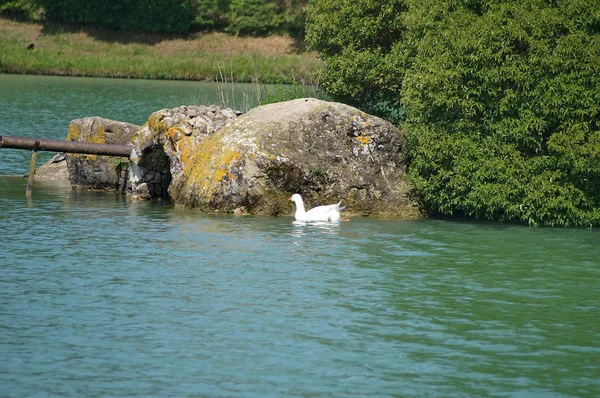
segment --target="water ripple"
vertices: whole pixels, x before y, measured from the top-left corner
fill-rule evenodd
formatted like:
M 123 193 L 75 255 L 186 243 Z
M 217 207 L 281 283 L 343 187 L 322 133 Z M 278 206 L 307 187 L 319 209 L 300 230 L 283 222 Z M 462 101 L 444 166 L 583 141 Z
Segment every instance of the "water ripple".
M 535 230 L 520 227 L 428 221 L 354 220 L 348 223 L 320 225 L 295 224 L 290 218 L 211 216 L 167 205 L 128 201 L 119 196 L 40 186 L 30 204 L 22 196 L 22 191 L 0 195 L 2 229 L 0 233 L 0 381 L 10 396 L 46 395 L 67 396 L 292 396 L 353 397 L 376 396 L 595 396 L 600 390 L 596 376 L 600 356 L 597 294 L 599 274 L 595 261 L 597 231 Z

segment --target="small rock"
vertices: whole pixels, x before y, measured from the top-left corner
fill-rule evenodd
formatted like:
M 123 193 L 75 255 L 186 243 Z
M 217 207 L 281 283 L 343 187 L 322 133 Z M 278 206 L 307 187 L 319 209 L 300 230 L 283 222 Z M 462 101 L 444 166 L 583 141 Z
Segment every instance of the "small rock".
M 139 198 L 144 199 L 151 199 L 152 197 L 149 187 L 147 183 L 141 183 L 136 186 L 134 192 Z
M 221 114 L 227 118 L 230 119 L 235 119 L 237 116 L 235 112 L 231 109 L 227 108 L 222 110 L 221 109 Z
M 174 125 L 174 120 L 170 117 L 165 117 L 162 121 L 162 122 L 168 130 L 170 128 Z
M 155 177 L 155 171 L 151 170 L 149 170 L 144 176 L 144 181 L 147 182 L 153 182 Z

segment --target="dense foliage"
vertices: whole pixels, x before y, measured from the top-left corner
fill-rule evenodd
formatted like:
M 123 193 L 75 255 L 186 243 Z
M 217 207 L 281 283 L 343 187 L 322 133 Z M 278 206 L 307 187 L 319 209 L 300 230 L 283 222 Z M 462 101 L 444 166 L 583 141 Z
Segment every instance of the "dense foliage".
M 192 5 L 190 0 L 124 0 L 120 1 L 100 0 L 91 1 L 73 0 L 42 0 L 46 20 L 72 24 L 101 26 L 113 29 L 155 32 L 184 32 L 188 31 L 194 18 Z
M 0 0 L 0 16 L 7 16 L 19 20 L 31 20 L 35 18 L 39 12 L 40 8 L 39 0 Z
M 229 23 L 225 31 L 238 34 L 264 34 L 270 31 L 277 30 L 283 22 L 283 13 L 280 5 L 276 2 L 265 0 L 231 0 L 228 14 Z
M 391 121 L 398 122 L 403 114 L 400 105 L 399 93 L 403 77 L 406 54 L 402 51 L 395 51 L 394 46 L 403 40 L 403 18 L 407 9 L 403 0 L 390 0 L 386 1 L 374 0 L 315 0 L 310 3 L 307 12 L 308 21 L 306 35 L 307 42 L 328 62 L 320 83 L 327 92 L 348 103 L 358 105 L 367 112 L 383 115 Z
M 195 9 L 195 13 L 194 24 L 204 28 L 221 29 L 227 25 L 226 15 L 228 10 L 230 0 L 194 0 L 193 5 Z
M 0 0 L 0 15 L 21 19 L 32 19 L 42 12 L 47 22 L 57 22 L 75 25 L 90 25 L 119 30 L 176 33 L 186 33 L 195 29 L 214 29 L 242 35 L 261 35 L 286 32 L 295 37 L 302 37 L 305 23 L 304 9 L 309 0 L 124 0 L 120 1 L 98 0 Z
M 487 219 L 514 220 L 538 226 L 600 225 L 600 0 L 424 0 L 385 0 L 376 11 L 374 1 L 315 0 L 308 11 L 307 39 L 329 64 L 322 81 L 331 94 L 364 99 L 378 92 L 388 103 L 402 106 L 407 115 L 403 125 L 409 139 L 409 171 L 419 200 L 430 213 L 440 215 L 464 215 Z M 378 28 L 383 28 L 390 38 L 381 43 L 376 40 L 383 37 Z M 387 8 L 396 9 L 395 18 L 385 17 Z M 335 28 L 327 30 L 327 19 L 333 22 Z M 393 117 L 395 113 L 384 110 L 383 116 Z

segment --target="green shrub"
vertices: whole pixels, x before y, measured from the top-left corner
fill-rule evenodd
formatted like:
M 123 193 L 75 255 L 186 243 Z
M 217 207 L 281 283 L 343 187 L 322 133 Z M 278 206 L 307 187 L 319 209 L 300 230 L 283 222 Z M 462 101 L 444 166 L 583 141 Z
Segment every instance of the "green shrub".
M 38 15 L 41 8 L 38 0 L 0 0 L 0 16 L 4 17 L 8 17 L 19 20 L 31 20 L 35 19 Z
M 222 28 L 227 25 L 227 14 L 231 0 L 194 0 L 193 3 L 195 17 L 193 23 L 197 28 L 207 28 L 211 29 Z
M 230 33 L 245 35 L 258 35 L 270 33 L 278 30 L 284 22 L 283 11 L 280 5 L 277 1 L 263 0 L 231 0 L 228 15 L 229 23 L 225 30 Z
M 416 0 L 411 6 L 412 19 L 407 21 L 407 30 L 418 47 L 413 64 L 404 77 L 402 97 L 409 118 L 404 125 L 412 141 L 410 173 L 421 201 L 435 214 L 461 214 L 482 218 L 518 221 L 547 226 L 592 225 L 600 223 L 600 19 L 599 1 L 569 0 L 549 2 L 541 0 L 471 1 L 459 6 L 455 3 L 436 1 L 437 7 Z
M 300 39 L 303 39 L 305 35 L 306 15 L 305 10 L 309 0 L 288 0 L 283 3 L 285 8 L 283 27 L 286 32 L 292 37 Z
M 307 41 L 327 63 L 321 83 L 326 92 L 394 121 L 401 120 L 408 140 L 409 175 L 414 184 L 416 195 L 424 209 L 435 215 L 465 215 L 485 219 L 508 220 L 547 226 L 583 226 L 600 224 L 600 59 L 600 0 L 389 0 L 385 1 L 313 0 L 308 9 Z
M 407 9 L 403 0 L 390 0 L 386 1 L 372 0 L 357 1 L 351 0 L 316 0 L 309 3 L 307 14 L 306 39 L 310 47 L 318 51 L 321 58 L 326 61 L 326 66 L 319 83 L 327 93 L 342 101 L 359 107 L 368 112 L 376 114 L 397 123 L 403 116 L 399 93 L 404 72 L 406 53 L 395 51 L 394 46 L 402 40 L 403 30 L 403 19 Z
M 46 19 L 52 22 L 59 22 L 80 25 L 93 25 L 118 30 L 175 33 L 187 32 L 195 16 L 191 0 L 127 0 L 116 2 L 105 0 L 40 0 L 44 7 Z

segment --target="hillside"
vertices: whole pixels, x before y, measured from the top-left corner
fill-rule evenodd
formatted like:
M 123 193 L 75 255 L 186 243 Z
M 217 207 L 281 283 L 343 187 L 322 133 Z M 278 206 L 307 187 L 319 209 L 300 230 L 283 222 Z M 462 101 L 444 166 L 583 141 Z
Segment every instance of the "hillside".
M 206 33 L 202 32 L 184 36 L 116 32 L 85 27 L 77 29 L 61 26 L 48 26 L 32 23 L 23 23 L 0 18 L 0 73 L 11 73 L 63 75 L 126 78 L 208 80 L 271 83 L 289 83 L 312 84 L 314 77 L 322 67 L 322 63 L 313 52 L 305 52 L 303 43 L 298 43 L 286 36 L 250 37 L 237 37 L 217 32 Z

